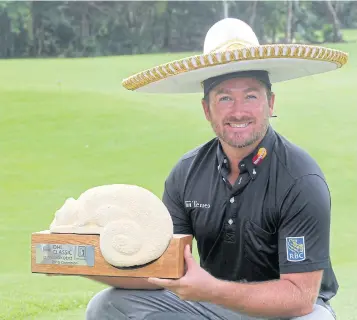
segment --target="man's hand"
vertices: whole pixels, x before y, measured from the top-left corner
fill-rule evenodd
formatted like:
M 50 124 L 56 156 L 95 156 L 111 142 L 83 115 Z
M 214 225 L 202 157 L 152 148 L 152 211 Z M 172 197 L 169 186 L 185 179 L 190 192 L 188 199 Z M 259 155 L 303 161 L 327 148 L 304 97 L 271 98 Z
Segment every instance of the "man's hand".
M 184 256 L 187 270 L 184 276 L 178 280 L 174 280 L 153 278 L 149 278 L 148 281 L 153 284 L 160 286 L 169 290 L 173 292 L 179 296 L 182 300 L 199 301 L 208 301 L 210 297 L 215 290 L 217 279 L 216 279 L 198 265 L 194 259 L 191 253 L 189 244 L 185 247 Z

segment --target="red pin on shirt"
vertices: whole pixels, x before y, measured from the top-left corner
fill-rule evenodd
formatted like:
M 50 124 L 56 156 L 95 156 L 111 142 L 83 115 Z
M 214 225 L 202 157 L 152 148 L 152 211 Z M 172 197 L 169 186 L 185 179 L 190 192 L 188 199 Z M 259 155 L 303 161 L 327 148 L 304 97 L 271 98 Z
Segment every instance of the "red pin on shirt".
M 259 152 L 253 157 L 252 161 L 254 165 L 258 165 L 266 156 L 267 154 L 267 150 L 265 148 L 261 148 L 257 151 Z

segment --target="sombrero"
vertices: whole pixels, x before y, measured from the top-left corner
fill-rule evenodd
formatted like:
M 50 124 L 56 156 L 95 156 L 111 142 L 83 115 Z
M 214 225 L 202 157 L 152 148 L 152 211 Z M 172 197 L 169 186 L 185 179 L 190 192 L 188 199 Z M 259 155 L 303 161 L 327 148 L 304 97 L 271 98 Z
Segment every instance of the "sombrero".
M 208 30 L 204 42 L 203 54 L 190 56 L 186 58 L 165 63 L 137 73 L 123 80 L 122 84 L 126 89 L 140 92 L 155 93 L 193 93 L 202 92 L 202 84 L 204 80 L 226 74 L 242 71 L 262 70 L 267 72 L 271 83 L 280 82 L 336 70 L 346 64 L 348 59 L 348 54 L 341 51 L 321 46 L 298 44 L 278 44 L 260 45 L 257 37 L 251 27 L 241 20 L 232 18 L 226 18 L 217 22 Z

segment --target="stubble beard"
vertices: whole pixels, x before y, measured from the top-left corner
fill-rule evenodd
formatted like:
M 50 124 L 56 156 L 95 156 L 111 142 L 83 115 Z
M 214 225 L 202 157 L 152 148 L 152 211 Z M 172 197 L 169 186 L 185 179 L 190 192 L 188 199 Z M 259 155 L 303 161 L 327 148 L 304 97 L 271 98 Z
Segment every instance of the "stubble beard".
M 213 121 L 211 123 L 212 128 L 215 133 L 219 139 L 223 141 L 230 146 L 234 148 L 243 148 L 251 145 L 255 143 L 264 137 L 269 126 L 269 112 L 268 110 L 264 117 L 263 122 L 257 129 L 253 131 L 251 135 L 245 139 L 238 133 L 234 134 L 233 137 L 224 129 L 224 125 L 221 126 Z

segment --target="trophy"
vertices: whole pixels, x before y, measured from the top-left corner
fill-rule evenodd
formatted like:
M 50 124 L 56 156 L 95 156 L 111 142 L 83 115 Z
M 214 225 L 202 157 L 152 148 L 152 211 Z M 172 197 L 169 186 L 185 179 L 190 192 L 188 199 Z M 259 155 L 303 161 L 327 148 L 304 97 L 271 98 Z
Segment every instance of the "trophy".
M 48 230 L 31 233 L 31 273 L 75 275 L 115 276 L 122 277 L 152 277 L 177 279 L 184 275 L 184 249 L 187 244 L 192 245 L 192 235 L 173 234 L 173 223 L 170 215 L 166 207 L 158 197 L 148 190 L 138 186 L 122 184 L 114 184 L 94 187 L 87 190 L 76 199 L 72 198 L 67 199 L 61 208 L 55 212 L 55 216 Z

